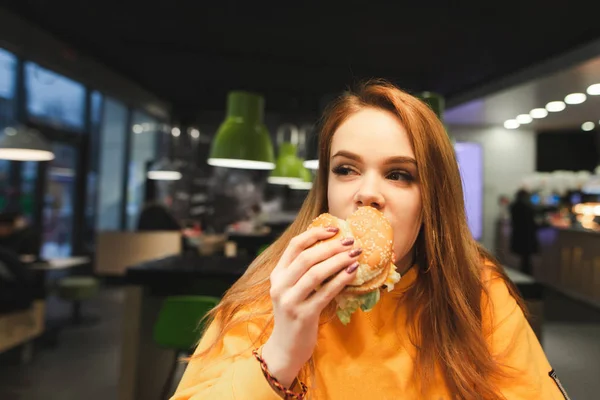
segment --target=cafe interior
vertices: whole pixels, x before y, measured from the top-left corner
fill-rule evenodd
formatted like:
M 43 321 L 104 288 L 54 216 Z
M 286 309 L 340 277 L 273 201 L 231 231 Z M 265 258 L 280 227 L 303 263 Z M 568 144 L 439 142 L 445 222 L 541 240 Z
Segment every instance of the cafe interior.
M 157 400 L 170 398 L 186 366 L 181 360 L 198 341 L 197 323 L 261 252 L 278 238 L 295 217 L 312 185 L 318 165 L 318 119 L 327 103 L 355 82 L 376 76 L 388 79 L 428 103 L 443 122 L 453 142 L 462 178 L 467 218 L 472 235 L 499 260 L 529 306 L 530 323 L 572 399 L 596 399 L 600 390 L 600 93 L 600 25 L 591 9 L 554 7 L 537 0 L 513 8 L 505 4 L 431 7 L 380 2 L 309 5 L 231 1 L 206 5 L 199 2 L 142 3 L 59 0 L 50 2 L 20 0 L 1 2 L 0 21 L 0 400 L 81 399 Z M 515 232 L 532 223 L 537 246 L 514 246 Z M 526 204 L 531 221 L 512 211 L 517 202 Z

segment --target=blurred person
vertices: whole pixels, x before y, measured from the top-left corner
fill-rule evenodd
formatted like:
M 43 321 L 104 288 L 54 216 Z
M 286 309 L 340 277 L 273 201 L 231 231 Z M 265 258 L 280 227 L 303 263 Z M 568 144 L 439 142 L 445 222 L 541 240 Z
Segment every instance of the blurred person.
M 535 210 L 530 200 L 530 194 L 526 189 L 521 189 L 515 194 L 515 199 L 510 207 L 511 221 L 512 228 L 510 246 L 513 253 L 520 256 L 520 267 L 521 271 L 532 276 L 532 255 L 538 252 L 537 225 L 535 219 Z
M 36 228 L 28 225 L 24 216 L 18 211 L 0 212 L 0 247 L 10 251 L 19 256 L 37 256 L 39 245 L 39 233 Z

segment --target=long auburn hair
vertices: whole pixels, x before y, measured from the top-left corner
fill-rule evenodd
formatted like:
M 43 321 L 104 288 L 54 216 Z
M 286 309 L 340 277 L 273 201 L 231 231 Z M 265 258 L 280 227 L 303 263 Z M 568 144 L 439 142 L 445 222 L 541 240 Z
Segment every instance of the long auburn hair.
M 327 192 L 331 143 L 335 131 L 349 116 L 367 107 L 386 110 L 394 114 L 407 130 L 417 162 L 422 202 L 422 226 L 415 244 L 416 265 L 421 269 L 416 280 L 402 300 L 407 303 L 410 338 L 418 350 L 415 364 L 415 378 L 424 396 L 436 380 L 436 371 L 440 372 L 449 391 L 459 399 L 502 399 L 496 388 L 495 381 L 508 376 L 494 360 L 487 342 L 488 328 L 483 322 L 487 296 L 483 275 L 484 264 L 505 281 L 510 292 L 525 313 L 524 304 L 516 289 L 495 260 L 473 239 L 466 221 L 461 180 L 453 146 L 440 120 L 426 104 L 384 80 L 371 80 L 360 85 L 355 90 L 346 92 L 329 105 L 319 123 L 319 168 L 315 183 L 304 202 L 296 219 L 280 237 L 254 260 L 245 273 L 227 292 L 220 303 L 208 316 L 208 321 L 217 323 L 217 337 L 192 358 L 202 357 L 220 344 L 224 336 L 235 326 L 262 318 L 266 320 L 262 335 L 256 340 L 263 343 L 273 329 L 272 306 L 269 295 L 271 273 L 292 238 L 304 231 L 314 218 L 328 209 Z M 314 374 L 314 364 L 311 359 L 299 374 L 302 379 L 310 379 Z M 331 317 L 333 309 L 331 305 L 325 313 L 324 321 Z

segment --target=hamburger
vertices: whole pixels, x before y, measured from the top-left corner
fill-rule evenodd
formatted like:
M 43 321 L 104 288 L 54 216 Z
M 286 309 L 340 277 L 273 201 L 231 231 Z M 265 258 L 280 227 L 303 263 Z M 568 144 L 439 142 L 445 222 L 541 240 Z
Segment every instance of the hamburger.
M 331 238 L 317 243 L 316 245 L 327 241 L 338 240 L 348 237 L 354 238 L 354 247 L 362 248 L 363 252 L 358 258 L 359 265 L 354 279 L 342 291 L 336 298 L 337 307 L 336 313 L 341 322 L 345 325 L 350 322 L 351 315 L 359 309 L 366 312 L 371 310 L 379 300 L 381 289 L 393 290 L 394 286 L 400 279 L 400 275 L 396 270 L 393 248 L 393 231 L 389 222 L 380 211 L 372 207 L 366 206 L 358 209 L 345 220 L 335 217 L 328 213 L 321 214 L 310 223 L 309 229 L 315 227 L 339 227 L 339 232 Z

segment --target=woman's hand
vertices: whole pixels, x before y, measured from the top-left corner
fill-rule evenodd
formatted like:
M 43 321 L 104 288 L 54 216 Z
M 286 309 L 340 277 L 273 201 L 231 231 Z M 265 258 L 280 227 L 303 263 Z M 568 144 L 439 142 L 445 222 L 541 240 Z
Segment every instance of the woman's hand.
M 285 387 L 290 387 L 302 367 L 310 359 L 316 344 L 320 315 L 322 311 L 354 278 L 358 265 L 357 258 L 363 250 L 351 248 L 355 240 L 348 238 L 328 241 L 313 247 L 317 242 L 330 238 L 338 232 L 337 228 L 319 228 L 310 229 L 292 239 L 270 276 L 271 284 L 270 296 L 273 304 L 274 320 L 273 332 L 263 347 L 262 354 L 271 374 Z

